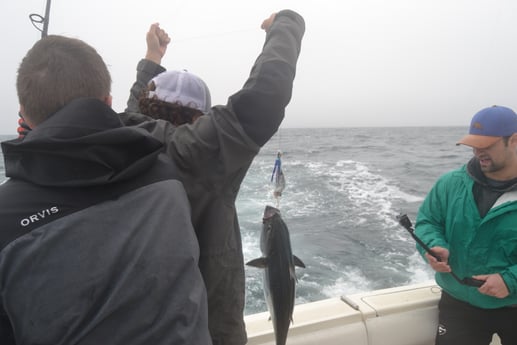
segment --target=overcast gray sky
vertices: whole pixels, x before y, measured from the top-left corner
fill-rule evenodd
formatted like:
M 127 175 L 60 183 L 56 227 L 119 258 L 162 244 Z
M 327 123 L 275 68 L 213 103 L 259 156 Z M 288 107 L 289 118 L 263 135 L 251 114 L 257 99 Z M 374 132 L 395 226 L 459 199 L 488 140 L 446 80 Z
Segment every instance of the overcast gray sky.
M 135 73 L 135 65 L 145 52 L 145 35 L 151 23 L 158 22 L 169 32 L 172 42 L 163 63 L 169 69 L 184 68 L 202 77 L 210 87 L 214 104 L 226 103 L 227 97 L 242 86 L 264 41 L 264 34 L 260 27 L 261 22 L 273 12 L 286 8 L 294 9 L 304 16 L 307 24 L 292 99 L 281 127 L 425 126 L 467 126 L 472 115 L 481 108 L 495 104 L 505 105 L 517 109 L 517 0 L 265 0 L 257 1 L 235 0 L 145 0 L 51 0 L 49 34 L 58 34 L 79 38 L 94 46 L 104 58 L 112 74 L 115 111 L 123 111 Z M 1 7 L 2 18 L 0 22 L 2 55 L 0 88 L 2 96 L 1 134 L 15 133 L 18 107 L 15 85 L 17 67 L 27 51 L 41 35 L 30 23 L 29 13 L 44 14 L 46 0 L 6 0 Z

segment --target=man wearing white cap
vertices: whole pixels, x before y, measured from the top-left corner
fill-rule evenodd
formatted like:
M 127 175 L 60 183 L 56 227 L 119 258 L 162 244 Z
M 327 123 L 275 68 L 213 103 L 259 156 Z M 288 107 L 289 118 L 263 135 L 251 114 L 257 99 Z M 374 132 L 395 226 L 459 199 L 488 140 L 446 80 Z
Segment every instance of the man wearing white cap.
M 468 163 L 459 169 L 443 175 L 435 184 L 420 207 L 415 228 L 416 233 L 441 260 L 431 256 L 418 246 L 419 250 L 436 272 L 435 279 L 442 289 L 442 295 L 439 304 L 439 325 L 436 337 L 436 345 L 488 345 L 494 333 L 498 334 L 503 344 L 517 344 L 517 329 L 514 324 L 517 317 L 517 116 L 512 109 L 501 106 L 493 106 L 481 110 L 472 117 L 469 134 L 456 143 L 472 147 L 474 156 Z
M 127 110 L 144 114 L 159 120 L 139 124 L 165 142 L 168 154 L 180 165 L 180 172 L 192 209 L 192 221 L 200 246 L 199 266 L 207 289 L 209 330 L 214 345 L 243 345 L 247 342 L 244 322 L 245 284 L 244 264 L 240 231 L 235 203 L 240 186 L 253 159 L 261 148 L 277 130 L 283 118 L 285 107 L 290 100 L 298 55 L 305 26 L 302 17 L 293 11 L 285 10 L 272 15 L 262 23 L 262 27 L 266 32 L 266 41 L 247 81 L 241 90 L 229 97 L 228 104 L 211 107 L 209 90 L 199 77 L 187 71 L 166 71 L 160 64 L 169 42 L 168 35 L 154 23 L 147 36 L 148 50 L 146 56 L 137 66 L 137 80 L 132 88 Z M 127 114 L 126 123 L 135 124 L 145 120 L 134 114 Z

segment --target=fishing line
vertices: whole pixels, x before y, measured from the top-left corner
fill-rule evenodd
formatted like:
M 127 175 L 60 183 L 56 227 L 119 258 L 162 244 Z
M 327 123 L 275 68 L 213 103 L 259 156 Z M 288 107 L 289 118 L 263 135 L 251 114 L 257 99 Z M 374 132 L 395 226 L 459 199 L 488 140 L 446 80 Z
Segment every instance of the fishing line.
M 274 165 L 270 181 L 273 185 L 273 195 L 276 200 L 276 208 L 279 209 L 280 203 L 280 199 L 286 184 L 282 166 L 282 158 L 283 152 L 280 150 L 281 134 L 280 128 L 277 133 L 278 141 L 278 147 L 277 154 Z
M 188 40 L 195 40 L 208 38 L 226 36 L 233 35 L 239 33 L 244 33 L 248 32 L 257 31 L 257 29 L 255 28 L 244 28 L 246 29 L 242 29 L 227 31 L 220 32 L 218 33 L 214 33 L 203 35 L 193 36 L 180 38 L 178 39 L 174 39 L 174 42 L 180 42 Z

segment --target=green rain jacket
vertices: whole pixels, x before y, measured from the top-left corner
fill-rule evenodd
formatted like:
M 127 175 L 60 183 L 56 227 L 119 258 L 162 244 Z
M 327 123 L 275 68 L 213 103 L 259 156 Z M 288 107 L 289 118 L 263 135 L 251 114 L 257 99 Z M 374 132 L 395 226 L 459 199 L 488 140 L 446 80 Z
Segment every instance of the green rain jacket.
M 504 280 L 510 293 L 507 297 L 502 299 L 482 294 L 474 287 L 463 285 L 456 281 L 450 273 L 436 273 L 435 278 L 439 286 L 450 295 L 477 307 L 488 309 L 498 308 L 517 304 L 517 191 L 510 191 L 503 194 L 495 203 L 483 219 L 481 218 L 472 192 L 474 181 L 467 171 L 466 165 L 459 169 L 445 174 L 435 184 L 420 207 L 415 227 L 415 233 L 426 244 L 430 247 L 440 246 L 449 250 L 449 256 L 448 263 L 455 274 L 460 278 L 469 277 L 474 275 L 499 273 Z M 426 252 L 417 244 L 417 248 L 423 256 Z

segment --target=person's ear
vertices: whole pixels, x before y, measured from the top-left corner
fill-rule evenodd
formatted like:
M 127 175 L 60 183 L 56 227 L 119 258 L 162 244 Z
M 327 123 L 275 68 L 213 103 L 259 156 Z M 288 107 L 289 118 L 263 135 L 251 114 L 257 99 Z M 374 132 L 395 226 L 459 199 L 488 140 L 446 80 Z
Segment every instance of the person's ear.
M 104 103 L 110 107 L 112 107 L 112 97 L 113 96 L 110 95 L 106 96 L 103 100 Z
M 26 115 L 24 106 L 20 104 L 19 113 L 19 114 L 23 120 L 24 123 L 30 128 L 34 128 L 34 124 L 32 122 Z
M 513 133 L 509 138 L 507 144 L 508 146 L 513 147 L 517 149 L 517 133 Z

